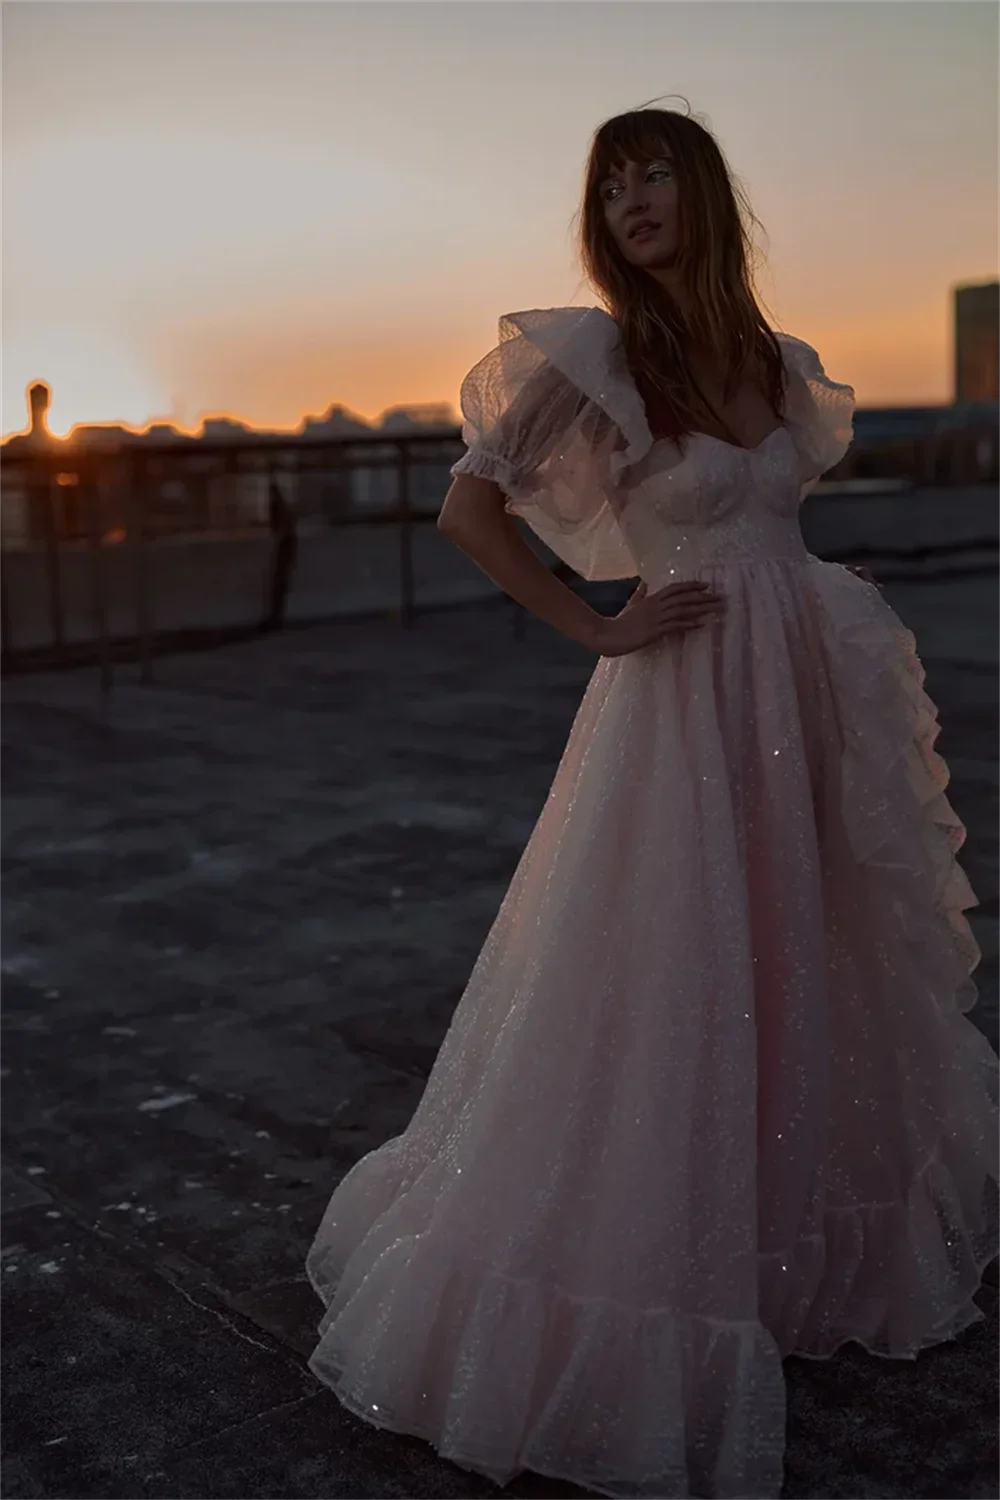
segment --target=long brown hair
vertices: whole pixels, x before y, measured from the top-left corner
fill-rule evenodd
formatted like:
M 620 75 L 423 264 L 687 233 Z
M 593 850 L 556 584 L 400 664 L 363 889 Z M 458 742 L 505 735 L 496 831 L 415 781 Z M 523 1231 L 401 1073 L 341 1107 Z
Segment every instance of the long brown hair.
M 677 438 L 705 422 L 722 422 L 697 384 L 687 355 L 692 342 L 707 347 L 720 357 L 726 373 L 724 399 L 729 400 L 746 370 L 756 373 L 779 421 L 784 415 L 784 368 L 779 345 L 762 312 L 753 285 L 754 246 L 748 225 L 759 223 L 712 133 L 692 116 L 661 108 L 644 107 L 607 119 L 594 133 L 586 169 L 580 216 L 580 251 L 583 270 L 619 325 L 627 364 L 645 401 L 655 400 L 664 435 Z M 629 160 L 642 163 L 662 158 L 670 154 L 679 189 L 678 270 L 687 292 L 684 309 L 644 270 L 626 262 L 608 229 L 599 189 L 609 172 Z

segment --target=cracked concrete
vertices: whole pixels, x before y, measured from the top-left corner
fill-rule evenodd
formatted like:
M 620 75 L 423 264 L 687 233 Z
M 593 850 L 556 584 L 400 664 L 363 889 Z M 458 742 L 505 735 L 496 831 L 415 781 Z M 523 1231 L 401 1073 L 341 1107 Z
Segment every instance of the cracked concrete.
M 441 1460 L 428 1444 L 373 1428 L 345 1412 L 305 1367 L 321 1309 L 303 1274 L 304 1254 L 333 1187 L 358 1156 L 404 1129 L 548 787 L 594 658 L 532 619 L 519 640 L 501 601 L 425 615 L 409 632 L 389 622 L 346 622 L 157 662 L 151 687 L 123 668 L 106 706 L 94 670 L 15 678 L 5 686 L 4 1117 L 4 1494 L 8 1496 L 494 1496 L 495 1487 Z M 851 1345 L 827 1363 L 790 1359 L 786 1496 L 991 1496 L 996 1494 L 997 1263 L 977 1297 L 987 1320 L 911 1363 L 882 1361 Z M 972 917 L 984 954 L 975 1021 L 997 1046 L 996 587 L 992 577 L 887 584 L 886 596 L 915 629 L 944 726 L 939 746 L 953 768 L 952 799 L 970 831 L 963 862 L 983 903 Z M 527 1473 L 502 1492 L 514 1496 L 576 1495 L 584 1492 Z M 612 607 L 631 586 L 594 591 Z

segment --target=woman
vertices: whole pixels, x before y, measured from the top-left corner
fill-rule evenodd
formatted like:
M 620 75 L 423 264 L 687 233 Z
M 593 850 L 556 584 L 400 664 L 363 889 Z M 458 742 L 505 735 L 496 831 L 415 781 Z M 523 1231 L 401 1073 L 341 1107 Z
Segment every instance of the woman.
M 786 1355 L 828 1358 L 850 1338 L 876 1354 L 905 1359 L 983 1319 L 972 1298 L 996 1249 L 997 1057 L 968 1018 L 978 951 L 963 913 L 976 900 L 955 858 L 965 832 L 943 794 L 948 772 L 933 748 L 938 723 L 909 634 L 870 582 L 807 554 L 798 525 L 799 502 L 850 445 L 853 390 L 829 379 L 810 346 L 769 329 L 751 292 L 741 205 L 716 142 L 693 118 L 651 108 L 611 119 L 594 135 L 580 230 L 585 267 L 608 307 L 519 313 L 501 320 L 501 343 L 469 373 L 461 391 L 468 449 L 442 507 L 441 528 L 517 601 L 599 655 L 547 799 L 477 962 L 408 1130 L 357 1162 L 334 1193 L 308 1257 L 309 1278 L 326 1305 L 311 1369 L 367 1421 L 429 1439 L 446 1458 L 504 1484 L 524 1468 L 620 1496 L 778 1496 L 782 1488 Z M 551 575 L 506 516 L 517 515 L 585 578 L 642 578 L 621 614 L 607 619 Z

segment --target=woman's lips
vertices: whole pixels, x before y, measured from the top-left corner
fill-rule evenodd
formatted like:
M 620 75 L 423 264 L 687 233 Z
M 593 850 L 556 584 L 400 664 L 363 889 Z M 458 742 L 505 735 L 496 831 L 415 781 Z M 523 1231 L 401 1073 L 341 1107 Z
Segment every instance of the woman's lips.
M 644 224 L 635 230 L 631 236 L 632 240 L 641 240 L 656 235 L 659 231 L 659 226 L 655 225 Z

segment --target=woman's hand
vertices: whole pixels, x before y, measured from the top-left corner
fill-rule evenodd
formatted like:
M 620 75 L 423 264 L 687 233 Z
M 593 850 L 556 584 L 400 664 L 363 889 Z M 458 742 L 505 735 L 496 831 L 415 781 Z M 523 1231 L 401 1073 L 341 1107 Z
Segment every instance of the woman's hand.
M 877 588 L 880 586 L 870 570 L 862 566 L 852 566 L 846 569 L 865 582 Z
M 691 580 L 671 584 L 650 595 L 645 583 L 640 583 L 618 615 L 603 618 L 598 625 L 595 648 L 601 656 L 612 657 L 630 653 L 645 646 L 667 634 L 683 634 L 721 616 L 724 607 L 723 598 L 705 582 Z

